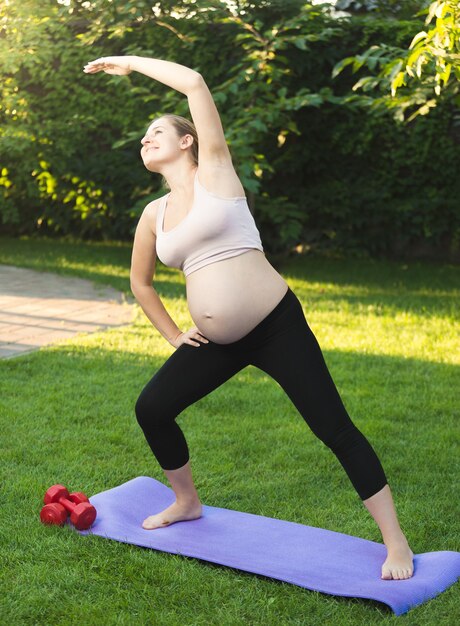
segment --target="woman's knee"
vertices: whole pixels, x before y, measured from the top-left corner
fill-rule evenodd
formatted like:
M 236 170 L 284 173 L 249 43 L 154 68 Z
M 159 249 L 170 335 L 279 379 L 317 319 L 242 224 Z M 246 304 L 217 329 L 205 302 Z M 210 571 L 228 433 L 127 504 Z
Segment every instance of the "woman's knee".
M 137 420 L 143 430 L 158 427 L 176 417 L 170 407 L 169 411 L 166 404 L 162 399 L 160 393 L 157 393 L 144 389 L 139 396 L 135 405 L 135 412 Z
M 328 447 L 337 455 L 343 454 L 361 445 L 363 436 L 357 427 L 350 421 L 349 423 L 336 427 L 331 427 L 328 429 L 324 429 L 321 433 L 317 435 L 327 447 Z

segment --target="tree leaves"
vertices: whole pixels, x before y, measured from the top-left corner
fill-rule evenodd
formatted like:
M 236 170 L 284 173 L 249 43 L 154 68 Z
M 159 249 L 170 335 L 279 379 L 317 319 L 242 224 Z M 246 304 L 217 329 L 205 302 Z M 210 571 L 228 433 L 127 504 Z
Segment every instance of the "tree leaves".
M 352 87 L 353 91 L 361 90 L 368 92 L 377 88 L 390 94 L 376 98 L 374 110 L 384 106 L 391 111 L 397 121 L 411 122 L 419 115 L 427 115 L 437 104 L 442 95 L 450 99 L 459 92 L 460 42 L 460 5 L 457 0 L 436 0 L 426 9 L 417 15 L 427 13 L 426 26 L 436 17 L 436 23 L 433 28 L 421 31 L 414 35 L 406 52 L 402 48 L 392 51 L 397 53 L 397 58 L 389 58 L 384 55 L 388 51 L 384 45 L 371 47 L 365 52 L 355 56 L 345 58 L 338 62 L 333 70 L 332 77 L 336 77 L 349 65 L 354 73 L 365 66 L 371 70 L 379 69 L 378 75 L 363 77 Z M 398 92 L 404 87 L 404 92 L 399 96 Z M 363 99 L 363 106 L 369 103 Z

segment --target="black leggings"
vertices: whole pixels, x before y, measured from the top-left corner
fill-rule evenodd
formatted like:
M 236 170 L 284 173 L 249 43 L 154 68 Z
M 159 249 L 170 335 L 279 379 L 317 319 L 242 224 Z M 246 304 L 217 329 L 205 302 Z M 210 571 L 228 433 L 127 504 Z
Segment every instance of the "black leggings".
M 344 406 L 326 365 L 320 347 L 305 318 L 300 301 L 289 287 L 285 295 L 270 313 L 251 331 L 241 339 L 230 344 L 202 343 L 197 347 L 182 343 L 156 373 L 140 394 L 135 407 L 137 419 L 153 452 L 162 468 L 168 470 L 177 469 L 185 465 L 189 459 L 188 447 L 182 431 L 174 419 L 186 408 L 211 392 L 249 364 L 264 371 L 279 383 L 316 436 L 332 450 L 342 465 L 361 499 L 365 500 L 382 489 L 387 481 L 379 459 L 368 441 L 352 422 Z

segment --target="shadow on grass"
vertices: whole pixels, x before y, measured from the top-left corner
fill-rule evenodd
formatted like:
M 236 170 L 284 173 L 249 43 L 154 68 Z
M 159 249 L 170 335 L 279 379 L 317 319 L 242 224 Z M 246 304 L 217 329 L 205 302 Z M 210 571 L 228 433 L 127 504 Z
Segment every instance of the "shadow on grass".
M 446 293 L 460 289 L 460 274 L 458 265 L 426 261 L 404 261 L 348 258 L 344 259 L 331 259 L 320 256 L 306 255 L 294 257 L 284 262 L 279 269 L 283 275 L 301 280 L 324 282 L 329 282 L 339 286 L 344 285 L 379 289 L 396 286 L 403 289 L 412 290 L 434 290 L 439 289 Z

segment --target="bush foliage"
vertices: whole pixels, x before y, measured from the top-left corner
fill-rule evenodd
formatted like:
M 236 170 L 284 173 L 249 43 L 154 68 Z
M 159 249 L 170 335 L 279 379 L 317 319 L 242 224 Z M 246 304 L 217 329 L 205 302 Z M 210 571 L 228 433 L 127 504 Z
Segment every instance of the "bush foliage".
M 326 5 L 314 5 L 296 0 L 266 0 L 262 2 L 210 0 L 164 0 L 155 3 L 139 0 L 114 3 L 105 0 L 45 2 L 12 0 L 0 9 L 0 213 L 3 233 L 72 236 L 88 239 L 131 239 L 139 216 L 147 202 L 165 193 L 160 178 L 145 171 L 139 156 L 140 140 L 149 121 L 168 111 L 190 117 L 185 96 L 134 72 L 127 77 L 83 74 L 83 63 L 100 56 L 131 54 L 166 59 L 189 66 L 203 75 L 215 97 L 236 167 L 244 186 L 267 252 L 281 255 L 306 248 L 339 248 L 372 255 L 419 255 L 456 258 L 460 236 L 458 217 L 460 137 L 457 124 L 459 104 L 455 91 L 442 95 L 430 114 L 401 125 L 388 111 L 366 108 L 352 89 L 357 79 L 348 72 L 333 72 L 337 65 L 367 48 L 382 45 L 406 48 L 424 25 L 423 17 L 359 13 L 339 16 Z

